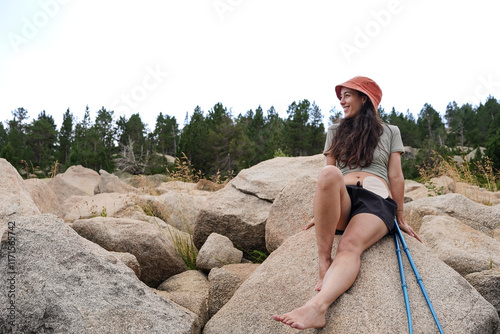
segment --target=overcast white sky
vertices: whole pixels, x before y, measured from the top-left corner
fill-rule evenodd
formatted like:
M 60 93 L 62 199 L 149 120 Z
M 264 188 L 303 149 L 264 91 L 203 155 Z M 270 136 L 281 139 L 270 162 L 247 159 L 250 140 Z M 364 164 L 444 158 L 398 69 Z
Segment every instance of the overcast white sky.
M 27 108 L 31 121 L 43 110 L 53 116 L 59 126 L 67 107 L 80 121 L 87 104 L 95 118 L 95 112 L 103 106 L 115 112 L 115 117 L 138 113 L 152 131 L 158 113 L 175 116 L 181 127 L 187 111 L 191 115 L 197 104 L 206 112 L 219 101 L 232 110 L 234 116 L 261 105 L 265 112 L 273 105 L 283 118 L 290 103 L 304 99 L 316 102 L 327 120 L 329 109 L 340 106 L 334 92 L 334 86 L 356 75 L 368 76 L 378 82 L 383 91 L 381 106 L 388 112 L 394 107 L 401 112 L 408 110 L 417 115 L 426 102 L 443 114 L 449 102 L 479 104 L 490 94 L 500 99 L 500 54 L 499 37 L 500 2 L 491 0 L 462 1 L 400 0 L 340 1 L 322 0 L 141 0 L 2 0 L 0 7 L 0 121 L 12 119 L 11 111 L 19 107 Z

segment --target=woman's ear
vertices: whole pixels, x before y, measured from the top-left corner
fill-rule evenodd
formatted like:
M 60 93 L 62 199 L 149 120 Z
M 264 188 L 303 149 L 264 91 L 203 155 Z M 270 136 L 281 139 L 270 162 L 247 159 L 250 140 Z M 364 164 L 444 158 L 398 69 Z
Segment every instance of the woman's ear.
M 363 95 L 362 100 L 363 106 L 366 102 L 367 100 L 367 98 L 368 97 L 364 96 Z

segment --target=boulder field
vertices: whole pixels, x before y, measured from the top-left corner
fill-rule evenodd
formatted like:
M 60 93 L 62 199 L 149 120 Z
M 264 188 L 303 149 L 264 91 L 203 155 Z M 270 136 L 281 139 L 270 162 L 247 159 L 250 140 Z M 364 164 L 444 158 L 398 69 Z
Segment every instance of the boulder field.
M 6 160 L 0 158 L 0 277 L 4 278 L 0 292 L 0 333 L 238 333 L 293 333 L 297 331 L 272 319 L 273 314 L 284 313 L 301 305 L 313 296 L 318 273 L 314 227 L 306 231 L 301 229 L 312 217 L 312 203 L 318 175 L 325 162 L 323 155 L 306 157 L 272 159 L 242 171 L 223 188 L 203 182 L 197 185 L 176 181 L 164 182 L 158 177 L 125 180 L 104 171 L 97 172 L 76 165 L 52 179 L 24 180 Z M 500 205 L 494 205 L 499 193 L 480 192 L 492 205 L 480 204 L 458 193 L 463 186 L 454 185 L 451 179 L 437 178 L 433 184 L 443 185 L 443 195 L 431 197 L 424 185 L 411 181 L 406 182 L 405 220 L 419 233 L 424 244 L 406 236 L 408 246 L 445 333 L 500 333 L 499 303 L 500 271 Z M 332 304 L 327 313 L 326 325 L 322 330 L 310 329 L 304 333 L 408 333 L 406 314 L 393 237 L 389 234 L 362 255 L 361 271 L 353 286 Z M 438 332 L 407 259 L 403 257 L 415 333 L 434 333 Z M 188 270 L 184 260 L 186 245 L 198 248 L 197 270 Z M 257 251 L 271 254 L 260 264 L 249 264 L 250 255 Z M 332 253 L 334 257 L 340 236 L 336 236 Z

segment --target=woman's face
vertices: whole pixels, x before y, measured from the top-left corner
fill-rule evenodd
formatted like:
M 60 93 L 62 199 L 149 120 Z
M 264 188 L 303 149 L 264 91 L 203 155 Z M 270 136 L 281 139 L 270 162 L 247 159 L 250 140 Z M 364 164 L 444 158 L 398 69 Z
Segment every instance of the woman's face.
M 358 115 L 367 99 L 364 95 L 363 97 L 355 90 L 350 88 L 342 87 L 341 92 L 341 96 L 340 103 L 344 111 L 344 118 L 352 118 Z

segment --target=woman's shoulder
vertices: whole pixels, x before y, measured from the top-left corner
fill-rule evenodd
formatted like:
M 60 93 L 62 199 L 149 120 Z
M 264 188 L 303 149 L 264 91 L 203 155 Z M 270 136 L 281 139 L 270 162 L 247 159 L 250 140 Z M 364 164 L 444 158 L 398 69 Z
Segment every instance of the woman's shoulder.
M 328 127 L 327 132 L 335 133 L 338 127 L 339 127 L 339 123 L 334 123 Z
M 399 126 L 389 124 L 387 123 L 382 123 L 385 131 L 385 129 L 388 129 L 392 134 L 396 133 L 400 133 L 400 131 L 398 127 Z
M 328 127 L 328 130 L 332 130 L 336 129 L 339 125 L 340 123 L 337 122 L 332 124 Z

